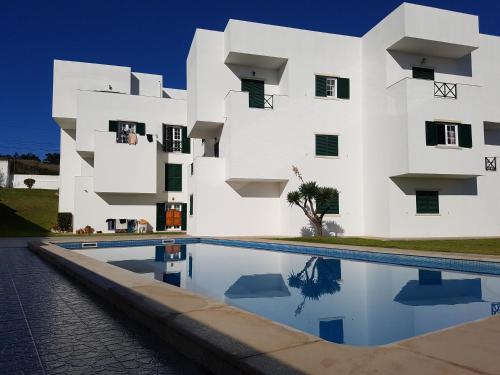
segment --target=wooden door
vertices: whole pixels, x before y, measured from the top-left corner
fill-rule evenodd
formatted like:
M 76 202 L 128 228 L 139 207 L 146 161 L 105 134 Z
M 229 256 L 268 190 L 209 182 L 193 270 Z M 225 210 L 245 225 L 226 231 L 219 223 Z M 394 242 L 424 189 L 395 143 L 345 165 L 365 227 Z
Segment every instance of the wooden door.
M 182 215 L 180 211 L 175 209 L 168 209 L 166 213 L 166 226 L 169 227 L 180 227 L 182 223 Z

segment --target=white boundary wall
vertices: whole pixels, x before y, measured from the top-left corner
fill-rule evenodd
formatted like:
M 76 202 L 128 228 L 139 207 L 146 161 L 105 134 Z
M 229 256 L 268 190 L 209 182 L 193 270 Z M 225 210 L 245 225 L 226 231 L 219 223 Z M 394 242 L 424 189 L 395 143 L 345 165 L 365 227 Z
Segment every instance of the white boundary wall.
M 25 189 L 28 187 L 24 183 L 24 179 L 31 178 L 35 180 L 35 184 L 33 186 L 34 189 L 42 189 L 55 190 L 59 189 L 60 185 L 60 175 L 35 175 L 19 174 L 15 174 L 13 178 L 12 187 L 19 189 Z

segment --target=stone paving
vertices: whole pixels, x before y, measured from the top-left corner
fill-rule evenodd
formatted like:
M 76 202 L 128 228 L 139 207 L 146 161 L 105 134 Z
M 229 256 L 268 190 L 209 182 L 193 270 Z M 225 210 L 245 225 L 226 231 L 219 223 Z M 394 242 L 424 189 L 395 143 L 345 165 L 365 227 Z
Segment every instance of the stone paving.
M 0 374 L 97 374 L 101 373 L 114 374 L 203 374 L 203 370 L 150 334 L 125 316 L 111 308 L 107 303 L 53 268 L 24 247 L 0 247 Z

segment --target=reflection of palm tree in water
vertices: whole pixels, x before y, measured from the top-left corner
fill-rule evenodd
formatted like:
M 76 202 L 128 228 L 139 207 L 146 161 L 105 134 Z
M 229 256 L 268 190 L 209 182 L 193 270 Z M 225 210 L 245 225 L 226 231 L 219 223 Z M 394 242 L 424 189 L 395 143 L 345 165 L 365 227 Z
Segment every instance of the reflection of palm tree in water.
M 295 311 L 295 316 L 301 313 L 307 299 L 315 300 L 319 300 L 322 295 L 327 294 L 333 294 L 340 291 L 340 285 L 337 281 L 341 279 L 340 260 L 334 259 L 325 259 L 322 257 L 311 257 L 306 263 L 303 269 L 298 273 L 291 272 L 288 278 L 288 286 L 300 289 L 303 299 L 302 303 L 300 303 Z

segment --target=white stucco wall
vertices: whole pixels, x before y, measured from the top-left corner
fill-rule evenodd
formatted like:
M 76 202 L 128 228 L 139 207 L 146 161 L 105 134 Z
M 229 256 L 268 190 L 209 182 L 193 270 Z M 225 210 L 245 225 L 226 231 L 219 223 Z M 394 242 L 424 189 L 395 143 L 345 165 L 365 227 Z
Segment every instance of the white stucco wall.
M 35 183 L 32 188 L 35 189 L 41 189 L 56 190 L 60 188 L 60 177 L 57 175 L 37 175 L 17 174 L 13 175 L 12 187 L 20 189 L 28 189 L 23 180 L 30 178 L 35 180 Z

